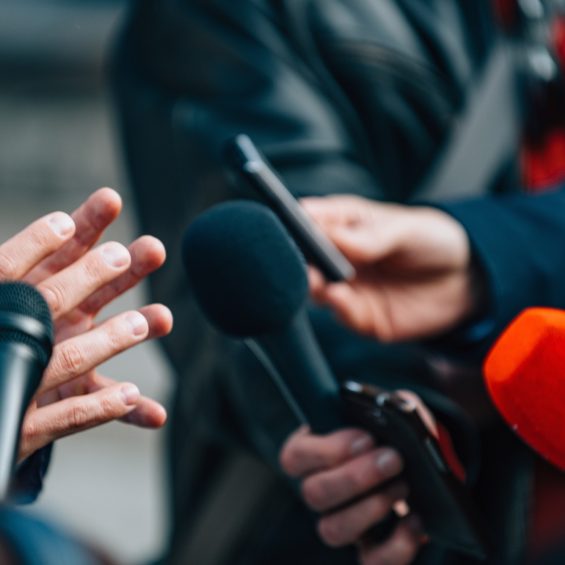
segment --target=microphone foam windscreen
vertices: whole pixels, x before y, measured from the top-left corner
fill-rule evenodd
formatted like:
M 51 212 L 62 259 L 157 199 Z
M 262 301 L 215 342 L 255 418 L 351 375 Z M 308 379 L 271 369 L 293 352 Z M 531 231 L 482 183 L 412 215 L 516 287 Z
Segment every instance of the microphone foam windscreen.
M 41 365 L 47 365 L 51 354 L 51 345 L 53 341 L 53 323 L 49 308 L 44 298 L 34 287 L 22 282 L 1 282 L 0 287 L 0 312 L 18 315 L 33 319 L 42 326 L 42 339 L 8 323 L 0 326 L 0 342 L 13 342 L 26 344 L 33 349 Z
M 305 303 L 308 293 L 308 286 L 305 261 L 300 251 L 279 220 L 267 207 L 250 201 L 232 201 L 215 206 L 198 217 L 187 229 L 183 243 L 183 257 L 189 280 L 196 298 L 208 319 L 222 332 L 235 337 L 254 337 L 284 329 Z
M 565 470 L 565 312 L 546 308 L 532 308 L 519 315 L 501 336 L 487 357 L 484 367 L 484 374 L 489 392 L 499 412 L 519 436 L 536 451 L 559 468 Z

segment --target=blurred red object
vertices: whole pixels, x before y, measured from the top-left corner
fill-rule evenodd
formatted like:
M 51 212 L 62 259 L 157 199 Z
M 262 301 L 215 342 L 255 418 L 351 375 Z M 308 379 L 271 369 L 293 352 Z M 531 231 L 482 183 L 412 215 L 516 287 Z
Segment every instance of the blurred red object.
M 517 21 L 518 10 L 517 9 L 516 0 L 494 0 L 494 7 L 497 18 L 504 29 L 509 30 L 513 28 Z
M 565 73 L 565 16 L 560 17 L 554 22 L 553 31 L 555 50 L 563 72 Z
M 547 134 L 542 144 L 531 146 L 526 145 L 522 152 L 522 167 L 523 179 L 529 191 L 534 192 L 540 192 L 556 185 L 565 180 L 565 129 L 557 129 Z

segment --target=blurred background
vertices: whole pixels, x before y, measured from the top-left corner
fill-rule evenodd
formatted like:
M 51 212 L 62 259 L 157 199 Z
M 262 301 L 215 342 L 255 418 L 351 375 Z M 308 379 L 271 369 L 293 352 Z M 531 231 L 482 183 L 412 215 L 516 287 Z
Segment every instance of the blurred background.
M 104 62 L 128 2 L 121 0 L 1 0 L 0 5 L 0 187 L 1 194 L 0 241 L 6 238 L 40 215 L 56 209 L 70 212 L 94 189 L 105 185 L 117 188 L 124 200 L 124 214 L 104 239 L 115 239 L 126 244 L 138 235 L 130 197 L 122 170 L 120 148 L 114 132 L 111 100 L 105 85 Z M 44 491 L 39 501 L 27 510 L 54 520 L 105 549 L 124 563 L 145 562 L 157 556 L 163 545 L 166 528 L 162 482 L 163 474 L 161 449 L 164 433 L 137 429 L 126 425 L 113 424 L 58 442 Z M 136 382 L 144 393 L 166 402 L 171 383 L 169 369 L 155 344 L 145 344 L 107 364 L 105 373 L 116 378 Z M 143 288 L 130 293 L 103 315 L 141 305 L 145 299 Z

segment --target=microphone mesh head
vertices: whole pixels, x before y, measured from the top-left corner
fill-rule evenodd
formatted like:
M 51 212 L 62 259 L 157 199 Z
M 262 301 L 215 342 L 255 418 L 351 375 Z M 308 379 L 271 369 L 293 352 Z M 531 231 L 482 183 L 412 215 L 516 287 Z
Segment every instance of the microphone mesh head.
M 200 306 L 209 320 L 222 332 L 235 337 L 254 337 L 284 329 L 305 303 L 308 291 L 305 260 L 277 217 L 265 206 L 250 201 L 232 201 L 213 207 L 197 218 L 186 231 L 183 243 L 183 258 L 193 292 Z
M 0 282 L 0 312 L 22 315 L 35 320 L 43 326 L 45 334 L 51 344 L 53 340 L 53 323 L 49 308 L 44 298 L 34 287 L 22 282 Z M 42 365 L 47 365 L 51 352 L 51 348 L 49 344 L 19 329 L 5 325 L 0 325 L 0 343 L 7 342 L 22 343 L 32 348 Z

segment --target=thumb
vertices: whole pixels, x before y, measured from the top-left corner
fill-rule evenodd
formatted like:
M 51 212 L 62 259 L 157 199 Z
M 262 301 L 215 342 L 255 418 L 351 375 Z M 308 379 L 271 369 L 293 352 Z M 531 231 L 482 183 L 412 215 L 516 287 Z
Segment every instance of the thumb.
M 345 256 L 349 260 L 353 263 L 362 264 L 371 263 L 384 258 L 394 252 L 397 246 L 397 239 L 392 230 L 377 230 L 362 224 L 362 226 L 336 226 L 326 231 L 332 241 Z

